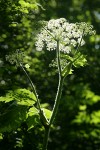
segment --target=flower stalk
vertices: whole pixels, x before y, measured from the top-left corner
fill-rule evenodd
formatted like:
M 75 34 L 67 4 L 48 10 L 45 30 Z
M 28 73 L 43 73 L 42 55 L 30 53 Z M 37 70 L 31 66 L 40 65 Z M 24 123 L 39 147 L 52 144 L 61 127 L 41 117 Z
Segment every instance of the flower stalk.
M 52 125 L 56 116 L 58 109 L 59 105 L 62 92 L 64 78 L 62 76 L 61 66 L 60 61 L 60 55 L 59 44 L 59 40 L 57 40 L 57 46 L 56 53 L 57 59 L 57 63 L 59 75 L 59 80 L 57 92 L 54 105 L 51 117 L 49 121 L 49 125 L 45 128 L 45 132 L 44 139 L 43 150 L 47 150 L 48 141 L 50 132 L 51 125 Z
M 60 61 L 60 55 L 59 44 L 59 40 L 57 40 L 57 47 L 56 51 L 57 63 L 59 75 L 59 80 L 57 92 L 54 105 L 52 115 L 49 122 L 51 126 L 52 122 L 53 123 L 55 116 L 56 116 L 60 101 L 62 90 L 64 78 L 62 76 L 61 66 Z
M 31 85 L 31 87 L 33 91 L 33 93 L 34 93 L 36 98 L 39 111 L 41 112 L 40 102 L 38 98 L 38 93 L 37 95 L 36 89 L 31 79 L 26 71 L 23 66 L 22 63 L 19 63 L 19 64 L 21 68 L 25 74 Z

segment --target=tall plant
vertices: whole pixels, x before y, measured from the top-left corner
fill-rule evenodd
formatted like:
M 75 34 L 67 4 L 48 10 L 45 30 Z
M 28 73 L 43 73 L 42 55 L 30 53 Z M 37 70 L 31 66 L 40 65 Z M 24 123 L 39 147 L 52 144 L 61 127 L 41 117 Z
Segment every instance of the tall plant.
M 76 67 L 84 66 L 86 63 L 87 62 L 85 54 L 84 56 L 81 50 L 80 52 L 80 47 L 84 45 L 85 43 L 84 38 L 85 36 L 95 34 L 95 31 L 92 31 L 93 26 L 83 22 L 79 23 L 69 23 L 65 18 L 61 18 L 55 20 L 53 19 L 46 23 L 46 25 L 42 28 L 41 32 L 38 36 L 36 44 L 36 47 L 38 51 L 45 49 L 49 51 L 55 50 L 56 52 L 56 58 L 54 62 L 53 60 L 53 65 L 57 66 L 58 70 L 59 77 L 57 93 L 56 94 L 55 100 L 53 108 L 50 119 L 45 118 L 44 126 L 45 130 L 44 141 L 43 146 L 43 150 L 47 150 L 48 139 L 51 127 L 51 126 L 53 123 L 56 116 L 58 110 L 61 97 L 62 93 L 63 84 L 65 79 L 72 71 L 73 66 Z M 41 113 L 41 108 L 40 111 Z
M 28 64 L 24 67 L 22 62 L 20 53 L 17 51 L 16 55 L 14 54 L 7 56 L 7 60 L 8 60 L 12 63 L 16 62 L 18 66 L 20 66 L 23 71 L 28 79 L 32 88 L 33 94 L 35 94 L 31 97 L 29 92 L 30 100 L 34 97 L 34 103 L 30 102 L 27 104 L 26 101 L 22 103 L 23 102 L 18 102 L 16 103 L 22 105 L 27 105 L 33 107 L 33 105 L 36 101 L 37 105 L 37 109 L 33 109 L 33 113 L 38 114 L 39 117 L 41 122 L 44 127 L 45 132 L 44 136 L 44 140 L 42 150 L 47 150 L 48 141 L 51 128 L 53 124 L 58 110 L 62 93 L 63 85 L 65 79 L 68 75 L 72 73 L 74 67 L 78 67 L 86 65 L 87 62 L 86 57 L 81 49 L 79 48 L 85 44 L 84 36 L 95 34 L 95 31 L 93 30 L 93 26 L 83 22 L 79 23 L 69 23 L 65 18 L 61 18 L 59 19 L 53 19 L 47 22 L 43 23 L 43 26 L 40 32 L 37 36 L 36 38 L 36 42 L 35 47 L 36 45 L 36 50 L 41 51 L 47 49 L 45 50 L 51 51 L 55 50 L 56 52 L 56 57 L 54 61 L 53 59 L 52 65 L 57 67 L 59 78 L 57 92 L 55 97 L 53 109 L 51 111 L 46 109 L 41 108 L 41 106 L 39 98 L 35 87 L 32 81 L 25 68 L 29 67 Z M 24 90 L 21 90 L 16 92 L 20 92 L 19 96 L 17 93 L 17 96 L 15 100 L 19 99 L 19 97 L 21 97 L 21 91 L 25 92 Z M 30 115 L 30 109 L 32 110 L 32 108 L 30 108 L 29 109 L 28 115 Z M 8 102 L 11 101 L 11 94 L 9 99 Z M 24 99 L 22 101 L 24 100 L 26 95 L 24 93 Z M 3 97 L 0 100 L 4 101 Z M 26 93 L 28 93 L 27 90 Z M 14 93 L 13 96 L 14 98 Z

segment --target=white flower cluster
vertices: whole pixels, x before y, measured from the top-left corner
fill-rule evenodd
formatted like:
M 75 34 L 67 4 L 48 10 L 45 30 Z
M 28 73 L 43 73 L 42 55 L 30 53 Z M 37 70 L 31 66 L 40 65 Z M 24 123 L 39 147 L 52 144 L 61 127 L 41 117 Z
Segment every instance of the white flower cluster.
M 88 34 L 94 34 L 94 31 L 92 31 L 92 26 L 83 22 L 79 23 L 70 23 L 64 18 L 60 18 L 55 20 L 53 19 L 48 22 L 47 23 L 42 29 L 40 33 L 38 34 L 36 42 L 36 48 L 39 52 L 40 51 L 44 48 L 45 48 L 50 51 L 52 50 L 56 50 L 57 45 L 57 41 L 59 41 L 59 47 L 60 51 L 64 52 L 65 53 L 70 53 L 72 47 L 77 47 L 75 46 L 79 45 L 81 46 L 85 44 L 85 40 L 84 42 L 83 37 L 87 35 Z
M 23 58 L 25 57 L 25 54 L 22 52 L 18 50 L 16 50 L 16 51 L 8 55 L 6 55 L 6 61 L 8 61 L 12 64 L 16 64 L 16 66 L 19 66 L 19 62 L 23 62 Z

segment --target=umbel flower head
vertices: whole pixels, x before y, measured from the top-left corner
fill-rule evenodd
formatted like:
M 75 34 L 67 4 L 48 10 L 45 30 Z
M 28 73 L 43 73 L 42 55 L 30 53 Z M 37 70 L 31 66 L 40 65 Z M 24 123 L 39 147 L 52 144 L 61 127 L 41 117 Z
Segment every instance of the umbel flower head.
M 23 61 L 23 59 L 25 56 L 24 52 L 21 52 L 21 51 L 17 49 L 16 51 L 8 55 L 6 55 L 6 60 L 10 62 L 11 64 L 15 64 L 16 66 L 17 67 L 18 67 L 20 62 L 22 63 Z
M 83 46 L 85 44 L 84 37 L 85 36 L 89 34 L 90 35 L 95 34 L 95 31 L 91 30 L 93 29 L 93 26 L 88 24 L 84 22 L 78 23 L 69 23 L 65 18 L 61 18 L 59 19 L 52 19 L 46 23 L 46 25 L 42 28 L 40 33 L 38 34 L 36 42 L 36 48 L 39 52 L 40 51 L 45 48 L 50 51 L 55 50 L 56 50 L 57 45 L 57 41 L 59 41 L 59 47 L 60 51 L 64 52 L 65 53 L 70 53 L 72 48 L 72 47 Z

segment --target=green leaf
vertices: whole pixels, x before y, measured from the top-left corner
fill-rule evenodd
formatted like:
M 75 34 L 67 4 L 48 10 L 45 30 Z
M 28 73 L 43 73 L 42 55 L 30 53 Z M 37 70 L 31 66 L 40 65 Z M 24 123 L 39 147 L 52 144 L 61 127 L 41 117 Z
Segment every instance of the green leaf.
M 66 76 L 65 77 L 69 74 L 73 74 L 72 73 L 73 70 L 71 69 L 72 65 L 72 62 L 70 62 L 70 63 L 66 65 L 62 72 L 62 76 Z
M 10 105 L 5 111 L 4 113 L 1 113 L 0 118 L 0 132 L 10 132 L 14 130 L 15 130 L 20 127 L 23 122 L 26 122 L 28 127 L 28 130 L 34 127 L 36 124 L 40 123 L 39 119 L 38 110 L 34 107 L 30 108 L 28 112 L 28 108 L 27 106 L 19 105 Z
M 94 124 L 99 124 L 100 122 L 100 110 L 96 111 L 93 111 L 91 115 L 91 123 Z
M 29 7 L 30 5 L 30 3 L 23 1 L 25 0 L 20 0 L 19 3 L 22 7 Z
M 87 106 L 85 105 L 80 105 L 79 108 L 79 110 L 83 111 L 86 110 Z
M 33 108 L 30 108 L 27 115 L 28 115 L 27 118 L 26 122 L 28 126 L 28 130 L 29 130 L 35 126 L 36 125 L 40 123 L 39 116 L 38 109 L 35 108 L 35 107 L 31 107 Z
M 35 93 L 33 93 L 26 89 L 18 89 L 14 91 L 9 91 L 6 95 L 5 97 L 0 97 L 0 101 L 7 103 L 11 101 L 16 101 L 16 104 L 20 105 L 24 105 L 31 106 L 34 104 L 35 104 L 36 100 L 36 98 L 34 94 Z
M 21 123 L 25 121 L 27 116 L 27 107 L 26 106 L 22 106 L 18 105 L 20 106 L 12 105 L 6 109 L 5 112 L 0 114 L 0 132 L 9 132 L 18 128 L 21 124 Z
M 34 108 L 36 107 L 31 107 L 28 112 L 28 116 L 38 115 L 38 109 Z
M 75 62 L 72 64 L 76 67 L 82 67 L 87 64 L 87 61 L 85 57 L 86 57 L 86 56 L 80 53 L 78 53 L 74 58 Z M 76 59 L 76 60 L 75 61 L 75 59 Z
M 45 116 L 46 116 L 47 119 L 50 119 L 52 113 L 53 112 L 45 108 L 42 108 L 43 111 Z
M 62 53 L 61 58 L 63 58 L 69 61 L 73 61 L 73 58 L 70 56 L 66 54 L 67 55 L 63 54 Z
M 81 124 L 85 122 L 85 123 L 89 123 L 91 119 L 90 120 L 90 116 L 86 113 L 88 112 L 81 110 L 83 111 L 80 111 L 76 117 L 72 122 L 74 123 Z
M 28 13 L 28 9 L 33 10 L 31 9 L 38 10 L 38 6 L 40 6 L 42 9 L 43 7 L 34 1 L 33 3 L 27 2 L 23 1 L 25 0 L 20 0 L 19 3 L 20 4 L 22 9 L 21 10 L 22 12 L 27 13 Z
M 6 102 L 4 103 L 12 101 L 12 98 L 8 96 L 2 97 L 4 96 L 0 97 L 0 102 Z
M 9 132 L 16 129 L 20 126 L 22 122 L 26 121 L 27 118 L 29 121 L 29 117 L 34 118 L 32 117 L 38 114 L 38 110 L 36 108 L 32 107 L 33 108 L 28 109 L 30 108 L 28 107 L 33 106 L 34 103 L 35 105 L 36 99 L 36 98 L 34 94 L 28 90 L 24 89 L 18 89 L 14 91 L 9 91 L 6 95 L 5 97 L 0 97 L 0 101 L 3 102 L 2 107 L 7 109 L 3 109 L 4 111 L 5 112 L 0 112 L 0 131 L 3 132 Z M 33 125 L 35 124 L 32 121 Z M 29 109 L 29 111 L 27 110 Z

